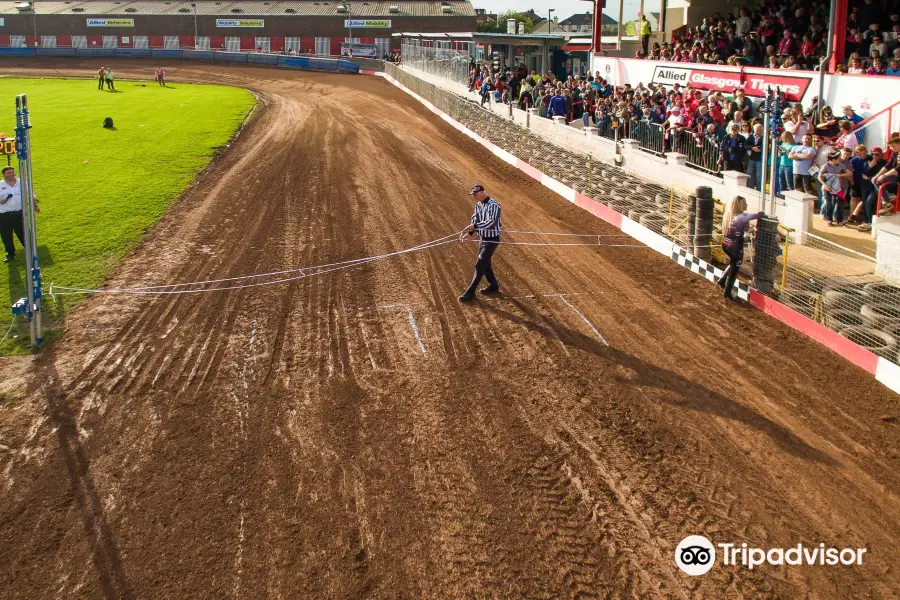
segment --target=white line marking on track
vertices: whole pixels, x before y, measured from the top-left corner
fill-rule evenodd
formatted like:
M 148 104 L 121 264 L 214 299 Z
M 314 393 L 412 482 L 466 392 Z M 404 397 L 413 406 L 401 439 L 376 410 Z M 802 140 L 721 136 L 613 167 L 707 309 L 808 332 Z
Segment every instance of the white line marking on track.
M 407 305 L 408 316 L 410 325 L 414 333 L 417 342 L 423 354 L 426 354 L 426 348 L 420 336 L 419 330 L 416 323 L 414 316 L 413 311 L 411 306 Z
M 592 323 L 576 308 L 566 299 L 564 295 L 559 295 L 560 299 L 573 311 L 587 324 L 598 338 L 608 347 L 609 345 L 608 341 L 604 338 Z

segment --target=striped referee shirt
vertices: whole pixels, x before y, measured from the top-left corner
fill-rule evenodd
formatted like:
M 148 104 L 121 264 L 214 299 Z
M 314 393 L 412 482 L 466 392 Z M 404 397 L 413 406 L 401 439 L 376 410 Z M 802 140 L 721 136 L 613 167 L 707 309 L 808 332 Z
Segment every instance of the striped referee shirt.
M 488 197 L 483 201 L 476 202 L 474 212 L 471 218 L 471 222 L 480 238 L 496 238 L 500 236 L 502 232 L 501 221 L 501 207 L 492 197 Z

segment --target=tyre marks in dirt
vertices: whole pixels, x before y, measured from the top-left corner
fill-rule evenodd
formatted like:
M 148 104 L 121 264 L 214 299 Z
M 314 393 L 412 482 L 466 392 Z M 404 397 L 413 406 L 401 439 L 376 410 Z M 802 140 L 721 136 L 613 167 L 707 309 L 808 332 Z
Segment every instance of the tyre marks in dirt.
M 810 392 L 796 382 L 796 405 L 767 406 L 778 389 L 766 381 L 767 370 L 790 370 L 717 345 L 733 331 L 716 329 L 702 307 L 672 309 L 671 297 L 695 300 L 705 292 L 675 276 L 665 280 L 664 303 L 650 284 L 672 266 L 632 250 L 503 247 L 495 258 L 506 296 L 462 307 L 455 299 L 470 278 L 475 244 L 457 244 L 270 288 L 178 297 L 88 300 L 71 322 L 90 336 L 66 338 L 56 349 L 62 399 L 73 407 L 71 442 L 82 443 L 93 486 L 85 497 L 92 511 L 82 514 L 58 487 L 69 475 L 47 440 L 52 424 L 37 419 L 4 483 L 14 496 L 4 507 L 7 546 L 19 549 L 5 567 L 29 597 L 100 596 L 109 581 L 154 597 L 401 597 L 665 598 L 847 596 L 857 581 L 880 597 L 891 589 L 870 573 L 771 571 L 761 574 L 716 569 L 705 578 L 686 579 L 672 563 L 672 548 L 689 532 L 758 545 L 849 537 L 893 549 L 891 500 L 857 520 L 861 532 L 843 533 L 847 504 L 815 517 L 803 514 L 804 499 L 788 480 L 820 478 L 862 506 L 887 479 L 870 470 L 864 482 L 848 449 L 877 456 L 856 425 L 841 429 L 838 412 L 804 422 Z M 472 206 L 459 193 L 478 181 L 502 199 L 507 229 L 583 232 L 585 216 L 442 126 L 428 113 L 376 79 L 343 79 L 230 66 L 211 77 L 261 88 L 265 106 L 233 147 L 188 193 L 193 205 L 173 207 L 148 243 L 124 263 L 113 284 L 189 281 L 325 263 L 394 251 L 457 231 L 468 219 Z M 735 384 L 759 392 L 727 398 L 715 386 L 736 360 L 746 360 Z M 99 554 L 78 517 L 109 525 Z M 184 64 L 177 67 L 187 79 L 210 79 L 208 68 Z M 811 432 L 819 421 L 843 435 L 824 441 Z M 34 539 L 62 539 L 50 558 Z M 677 355 L 702 357 L 707 370 L 678 362 Z M 846 461 L 841 477 L 834 479 L 835 460 Z M 37 503 L 41 511 L 14 510 Z

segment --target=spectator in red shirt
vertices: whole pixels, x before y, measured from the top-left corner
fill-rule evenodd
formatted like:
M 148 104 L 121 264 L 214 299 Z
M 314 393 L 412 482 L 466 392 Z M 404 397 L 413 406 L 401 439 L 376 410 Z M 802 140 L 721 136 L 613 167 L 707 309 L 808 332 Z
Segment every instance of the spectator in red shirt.
M 782 56 L 790 56 L 795 54 L 795 43 L 790 29 L 785 29 L 783 33 L 783 37 L 780 41 L 777 48 L 777 55 Z

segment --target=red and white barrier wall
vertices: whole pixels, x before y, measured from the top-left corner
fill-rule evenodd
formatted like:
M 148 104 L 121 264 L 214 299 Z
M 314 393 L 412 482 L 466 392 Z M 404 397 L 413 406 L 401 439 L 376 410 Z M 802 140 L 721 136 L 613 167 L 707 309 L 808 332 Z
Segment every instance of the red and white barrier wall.
M 721 270 L 693 256 L 673 242 L 593 199 L 556 180 L 472 131 L 390 76 L 384 73 L 375 73 L 409 94 L 454 128 L 481 144 L 502 160 L 517 168 L 572 203 L 621 230 L 635 239 L 711 281 L 717 281 L 722 274 Z M 891 390 L 900 393 L 900 366 L 880 357 L 845 338 L 828 328 L 747 286 L 742 284 L 737 295 L 767 314 L 829 348 L 872 375 Z

